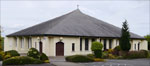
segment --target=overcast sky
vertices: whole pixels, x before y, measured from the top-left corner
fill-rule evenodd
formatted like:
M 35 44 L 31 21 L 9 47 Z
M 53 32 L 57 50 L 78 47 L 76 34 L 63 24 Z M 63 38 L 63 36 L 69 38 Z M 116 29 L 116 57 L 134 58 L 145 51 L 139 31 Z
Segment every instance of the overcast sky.
M 77 4 L 80 5 L 79 8 L 82 12 L 86 14 L 94 17 L 112 24 L 121 28 L 122 26 L 122 22 L 125 21 L 126 18 L 129 24 L 130 31 L 139 35 L 143 36 L 148 34 L 150 29 L 149 30 L 150 14 L 150 4 L 148 0 L 144 1 L 119 1 L 115 0 L 117 1 L 1 1 L 1 12 L 0 16 L 1 20 L 1 24 L 4 30 L 2 34 L 4 36 L 9 34 L 26 28 L 43 22 L 54 18 L 70 12 L 76 9 L 77 9 Z

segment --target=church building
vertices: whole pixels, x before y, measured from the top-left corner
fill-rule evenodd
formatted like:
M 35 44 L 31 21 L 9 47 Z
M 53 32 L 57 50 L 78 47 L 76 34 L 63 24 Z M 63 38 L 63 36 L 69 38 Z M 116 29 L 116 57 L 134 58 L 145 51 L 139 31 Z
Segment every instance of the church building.
M 121 28 L 119 28 L 115 26 L 103 21 L 90 16 L 83 13 L 78 9 L 64 15 L 57 17 L 51 20 L 46 21 L 36 25 L 22 30 L 8 35 L 5 38 L 4 51 L 12 50 L 16 50 L 20 53 L 27 53 L 29 49 L 33 47 L 34 48 L 38 49 L 40 53 L 41 52 L 46 53 L 46 55 L 51 56 L 66 56 L 78 54 L 84 55 L 92 53 L 91 49 L 91 45 L 93 41 L 97 41 L 102 43 L 104 47 L 102 48 L 105 49 L 112 49 L 117 46 L 119 45 L 119 39 L 121 36 Z M 130 32 L 131 38 L 131 51 L 145 50 L 149 49 L 147 47 L 147 42 L 144 38 L 144 37 L 138 35 Z

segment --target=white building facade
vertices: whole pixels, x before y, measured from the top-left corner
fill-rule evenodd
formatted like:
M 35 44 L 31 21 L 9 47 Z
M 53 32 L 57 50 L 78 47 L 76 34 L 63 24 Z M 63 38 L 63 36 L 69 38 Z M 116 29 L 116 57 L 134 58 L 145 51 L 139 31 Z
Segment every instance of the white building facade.
M 115 39 L 110 38 L 112 39 L 106 38 L 97 38 L 81 37 L 65 37 L 51 36 L 47 36 L 39 37 L 33 36 L 35 37 L 6 37 L 5 40 L 4 49 L 5 51 L 12 50 L 16 50 L 20 53 L 27 53 L 29 49 L 30 48 L 32 47 L 38 49 L 40 51 L 41 48 L 42 50 L 42 52 L 46 53 L 48 56 L 66 56 L 79 54 L 83 55 L 90 54 L 92 53 L 91 48 L 92 41 L 97 41 L 102 43 L 104 47 L 102 48 L 108 49 L 112 49 L 119 45 L 119 39 L 117 39 L 113 38 Z M 145 40 L 133 39 L 135 40 L 131 40 L 131 49 L 129 50 L 134 51 L 143 50 L 147 50 L 147 41 Z M 58 42 L 62 42 L 64 44 L 60 46 L 57 47 L 60 49 L 56 49 L 57 45 Z M 39 46 L 41 46 L 39 42 L 41 41 L 42 43 L 42 47 Z M 63 51 L 59 52 L 61 51 L 58 50 L 65 50 Z M 60 48 L 63 47 L 65 48 Z M 57 54 L 58 52 L 58 55 Z
M 71 55 L 80 54 L 84 55 L 92 53 L 91 48 L 92 41 L 97 41 L 102 43 L 104 47 L 102 48 L 105 49 L 112 49 L 117 46 L 119 45 L 119 39 L 121 35 L 121 29 L 115 26 L 103 21 L 87 15 L 83 13 L 78 9 L 71 12 L 61 16 L 53 19 L 31 27 L 25 29 L 11 34 L 6 37 L 5 36 L 4 49 L 5 51 L 12 50 L 16 50 L 20 53 L 27 53 L 28 49 L 33 47 L 34 48 L 38 49 L 40 52 L 44 52 L 45 53 L 49 56 L 66 56 Z M 131 44 L 131 51 L 146 50 L 147 50 L 148 46 L 147 47 L 147 42 L 144 37 L 138 35 L 130 32 Z

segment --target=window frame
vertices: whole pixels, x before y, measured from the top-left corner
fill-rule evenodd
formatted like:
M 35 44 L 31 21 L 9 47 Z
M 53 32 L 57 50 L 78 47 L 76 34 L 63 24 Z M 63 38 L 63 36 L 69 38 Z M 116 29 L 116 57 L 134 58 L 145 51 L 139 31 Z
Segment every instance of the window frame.
M 89 49 L 89 38 L 85 38 L 85 51 L 88 51 Z
M 75 49 L 75 43 L 72 43 L 72 50 L 74 53 Z

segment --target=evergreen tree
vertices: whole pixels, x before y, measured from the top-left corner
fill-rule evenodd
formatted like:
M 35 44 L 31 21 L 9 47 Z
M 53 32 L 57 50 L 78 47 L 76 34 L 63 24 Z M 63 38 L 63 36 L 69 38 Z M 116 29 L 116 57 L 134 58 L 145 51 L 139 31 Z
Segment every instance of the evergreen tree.
M 127 22 L 127 21 L 126 19 L 125 22 L 123 22 L 121 33 L 122 32 L 121 34 L 120 43 L 121 50 L 125 51 L 129 51 L 131 47 L 130 41 L 130 37 L 129 28 Z
M 148 42 L 148 50 L 150 50 L 150 35 L 145 35 L 147 36 L 144 36 Z

